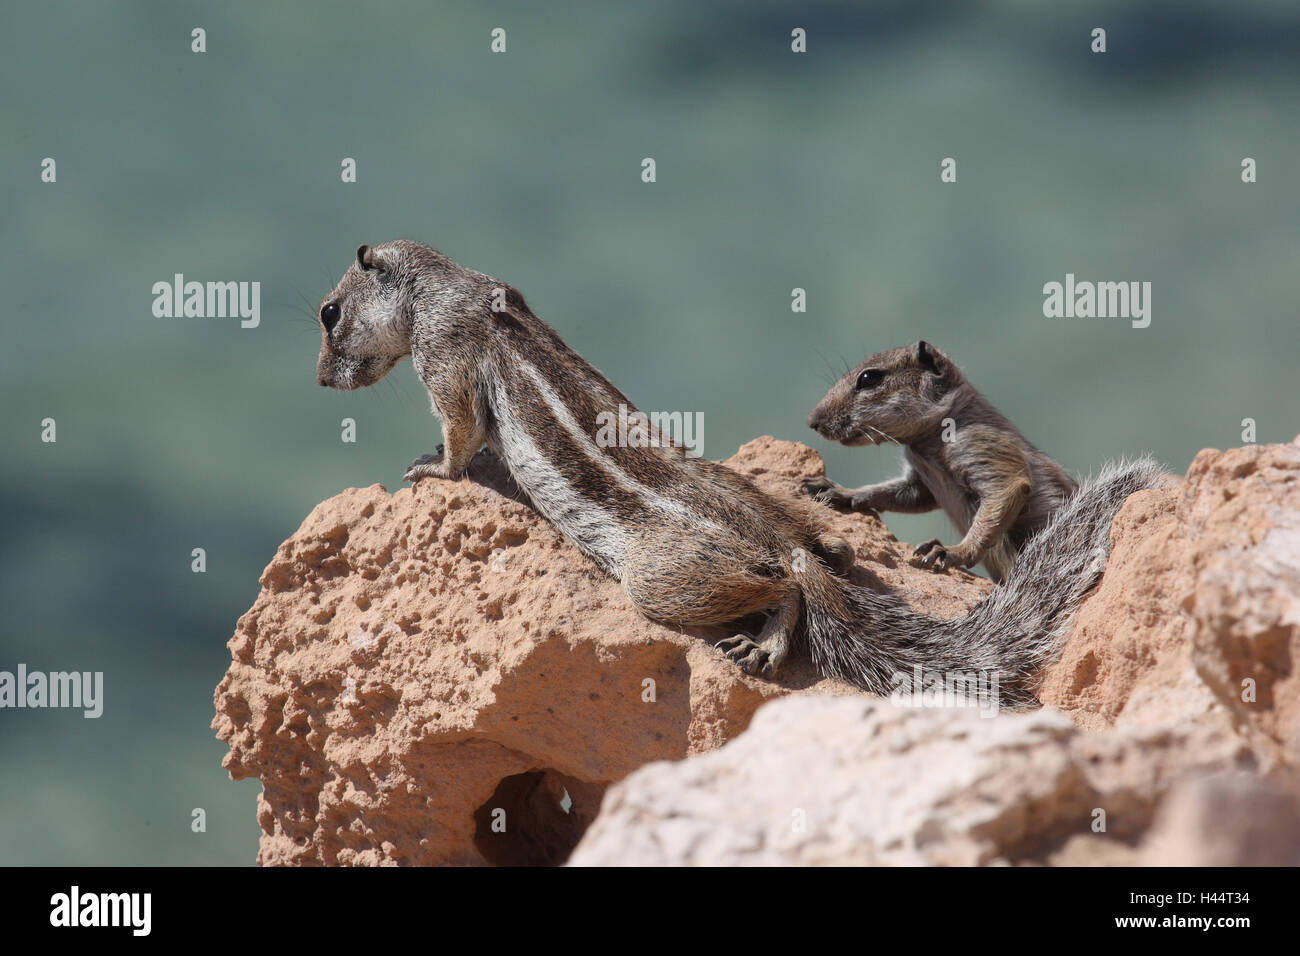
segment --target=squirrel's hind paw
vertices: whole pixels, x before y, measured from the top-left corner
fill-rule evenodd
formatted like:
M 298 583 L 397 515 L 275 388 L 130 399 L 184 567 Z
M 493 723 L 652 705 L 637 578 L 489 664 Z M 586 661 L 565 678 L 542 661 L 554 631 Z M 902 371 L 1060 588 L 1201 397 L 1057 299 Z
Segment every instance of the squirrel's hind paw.
M 786 657 L 788 650 L 783 641 L 774 646 L 765 646 L 768 642 L 760 643 L 745 634 L 737 634 L 721 640 L 715 645 L 722 650 L 725 656 L 748 674 L 752 676 L 774 677 Z

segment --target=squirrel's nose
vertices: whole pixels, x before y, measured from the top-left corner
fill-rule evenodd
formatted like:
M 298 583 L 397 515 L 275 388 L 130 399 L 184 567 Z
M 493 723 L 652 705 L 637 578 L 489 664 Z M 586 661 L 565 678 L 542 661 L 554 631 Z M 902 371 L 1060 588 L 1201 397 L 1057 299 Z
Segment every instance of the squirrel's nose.
M 810 414 L 807 421 L 808 426 L 816 431 L 825 421 L 825 414 L 821 408 L 817 406 Z

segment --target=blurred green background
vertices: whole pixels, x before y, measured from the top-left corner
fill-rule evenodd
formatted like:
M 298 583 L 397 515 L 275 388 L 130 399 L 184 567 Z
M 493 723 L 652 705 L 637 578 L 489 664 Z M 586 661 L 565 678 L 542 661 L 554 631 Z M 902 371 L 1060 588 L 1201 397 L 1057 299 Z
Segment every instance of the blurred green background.
M 104 670 L 107 705 L 99 721 L 64 711 L 0 711 L 0 863 L 253 863 L 256 782 L 229 783 L 209 723 L 235 620 L 254 600 L 264 564 L 316 503 L 350 485 L 399 485 L 403 466 L 440 440 L 409 363 L 374 389 L 343 395 L 315 385 L 315 309 L 362 243 L 412 237 L 521 288 L 534 310 L 644 408 L 703 412 L 705 454 L 718 459 L 763 433 L 814 444 L 839 480 L 855 485 L 895 474 L 897 450 L 830 448 L 804 422 L 830 381 L 871 352 L 924 337 L 943 347 L 1039 447 L 1081 473 L 1113 455 L 1150 450 L 1181 471 L 1201 447 L 1240 444 L 1242 418 L 1257 419 L 1259 441 L 1289 441 L 1300 429 L 1295 278 L 1300 199 L 1300 9 L 1292 2 L 677 2 L 656 3 L 87 3 L 4 5 L 0 44 L 4 329 L 1 351 L 0 669 Z M 1152 324 L 1044 318 L 1041 287 L 1070 271 L 1082 279 L 1151 281 Z M 262 322 L 153 318 L 151 286 L 180 272 L 190 279 L 262 282 Z M 951 534 L 941 516 L 889 520 L 905 540 Z M 958 183 L 939 183 L 942 158 L 957 158 Z M 208 573 L 190 573 L 191 548 L 207 548 Z M 1089 52 L 1094 26 L 1108 29 L 1108 53 Z M 807 29 L 808 53 L 790 52 L 791 28 Z M 339 442 L 343 417 L 357 419 L 357 444 Z M 357 159 L 359 182 L 340 182 L 342 158 Z M 489 52 L 492 28 L 507 29 L 507 53 Z M 1259 183 L 1241 183 L 1240 162 L 1257 159 Z M 40 182 L 42 158 L 57 159 L 57 184 Z M 194 26 L 207 29 L 207 53 L 189 52 Z M 791 313 L 792 288 L 807 289 L 808 313 Z M 44 417 L 57 419 L 58 443 L 40 442 Z M 207 809 L 207 833 L 190 832 L 193 807 Z M 656 159 L 658 182 L 641 183 L 642 158 Z

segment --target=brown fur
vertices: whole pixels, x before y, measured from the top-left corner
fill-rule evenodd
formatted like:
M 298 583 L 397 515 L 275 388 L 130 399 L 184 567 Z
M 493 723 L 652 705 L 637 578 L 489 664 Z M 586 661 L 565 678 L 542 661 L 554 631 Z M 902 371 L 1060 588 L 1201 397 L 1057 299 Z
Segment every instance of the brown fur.
M 622 581 L 629 598 L 647 617 L 685 625 L 725 624 L 762 611 L 771 616 L 756 640 L 741 633 L 723 642 L 729 656 L 752 673 L 774 674 L 787 654 L 802 604 L 792 568 L 802 550 L 811 562 L 842 574 L 854 561 L 849 543 L 828 533 L 815 505 L 796 499 L 777 499 L 760 491 L 749 479 L 712 461 L 689 456 L 680 444 L 596 447 L 590 439 L 599 432 L 599 415 L 636 410 L 631 401 L 530 311 L 521 294 L 488 276 L 463 268 L 425 245 L 399 241 L 359 249 L 357 259 L 321 308 L 337 306 L 341 315 L 331 329 L 323 326 L 318 378 L 323 385 L 352 388 L 371 383 L 409 354 L 443 424 L 444 442 L 440 454 L 421 456 L 407 470 L 406 479 L 461 477 L 477 449 L 486 443 L 505 463 L 537 508 L 583 550 Z
M 808 424 L 825 437 L 852 446 L 890 441 L 905 445 L 905 472 L 895 480 L 850 490 L 824 477 L 805 480 L 804 489 L 829 505 L 861 512 L 891 511 L 917 513 L 942 508 L 964 536 L 958 545 L 944 546 L 937 538 L 917 546 L 914 557 L 925 568 L 971 567 L 982 560 L 994 581 L 1004 580 L 1025 542 L 1040 530 L 1078 487 L 1061 466 L 1033 446 L 1006 417 L 980 394 L 947 356 L 926 342 L 873 355 L 835 384 L 811 413 Z

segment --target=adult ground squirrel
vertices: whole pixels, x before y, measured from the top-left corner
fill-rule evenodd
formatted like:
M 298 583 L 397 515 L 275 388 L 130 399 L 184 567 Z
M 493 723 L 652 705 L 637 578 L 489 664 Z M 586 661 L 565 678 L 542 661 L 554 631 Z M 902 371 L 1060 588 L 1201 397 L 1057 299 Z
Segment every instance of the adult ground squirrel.
M 945 546 L 936 538 L 917 546 L 915 556 L 923 567 L 969 567 L 983 561 L 993 580 L 1004 581 L 1024 545 L 1077 490 L 1077 484 L 1061 466 L 1040 451 L 967 381 L 949 357 L 922 340 L 915 345 L 874 354 L 834 385 L 809 415 L 808 424 L 824 437 L 852 446 L 890 441 L 904 446 L 905 473 L 890 481 L 849 490 L 825 477 L 805 479 L 803 488 L 821 501 L 849 510 L 918 513 L 942 508 L 964 537 L 957 545 Z
M 1026 705 L 1034 701 L 1031 676 L 1054 651 L 1061 626 L 1103 569 L 1113 515 L 1130 493 L 1153 484 L 1159 471 L 1149 459 L 1110 468 L 1075 498 L 1023 554 L 1012 576 L 962 619 L 944 621 L 916 613 L 895 596 L 856 586 L 839 576 L 852 562 L 852 549 L 823 525 L 819 507 L 807 499 L 769 496 L 745 477 L 667 442 L 608 447 L 596 441 L 600 421 L 633 403 L 530 311 L 520 293 L 492 277 L 467 269 L 421 243 L 400 240 L 358 249 L 357 258 L 319 309 L 323 335 L 317 376 L 321 385 L 347 389 L 371 385 L 409 354 L 443 424 L 444 452 L 413 461 L 405 477 L 459 479 L 481 444 L 493 449 L 538 511 L 620 583 L 635 606 L 651 619 L 688 626 L 729 624 L 761 611 L 767 618 L 756 639 L 741 633 L 719 642 L 727 656 L 750 674 L 775 675 L 795 639 L 802 636 L 818 669 L 882 695 L 898 688 L 898 674 L 992 672 L 1001 704 Z

